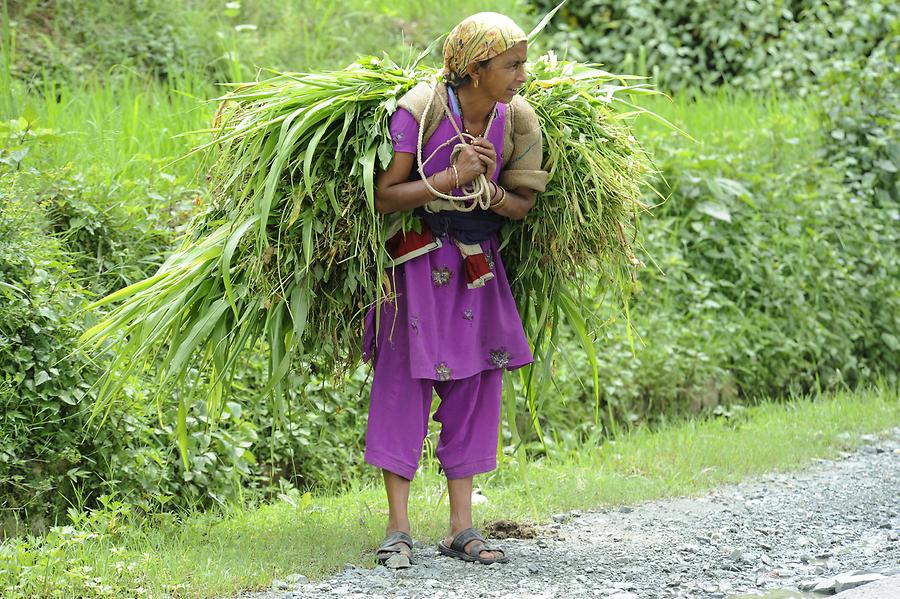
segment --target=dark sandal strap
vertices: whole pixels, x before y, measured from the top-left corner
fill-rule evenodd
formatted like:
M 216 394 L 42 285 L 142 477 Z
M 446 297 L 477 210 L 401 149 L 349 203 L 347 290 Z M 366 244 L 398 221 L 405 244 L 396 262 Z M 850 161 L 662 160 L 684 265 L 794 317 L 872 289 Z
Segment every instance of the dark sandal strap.
M 477 559 L 481 559 L 481 552 L 486 550 L 487 545 L 483 542 L 476 540 L 471 547 L 466 553 L 473 558 Z
M 489 545 L 481 534 L 475 528 L 470 528 L 462 531 L 455 536 L 451 544 L 450 548 L 456 551 L 467 555 L 479 561 L 482 561 L 481 552 L 494 552 L 502 554 L 499 558 L 486 558 L 484 559 L 500 560 L 506 557 L 505 551 L 497 547 Z M 468 551 L 464 548 L 472 541 L 476 541 Z
M 461 553 L 468 553 L 465 551 L 465 547 L 470 541 L 477 540 L 484 544 L 485 540 L 477 530 L 473 528 L 468 528 L 458 533 L 454 538 L 450 546 L 451 549 Z M 472 556 L 477 558 L 477 554 Z
M 395 545 L 401 543 L 406 544 L 411 551 L 413 548 L 413 541 L 409 534 L 401 531 L 395 531 L 386 537 L 376 551 L 376 553 L 403 553 L 398 549 L 392 547 Z

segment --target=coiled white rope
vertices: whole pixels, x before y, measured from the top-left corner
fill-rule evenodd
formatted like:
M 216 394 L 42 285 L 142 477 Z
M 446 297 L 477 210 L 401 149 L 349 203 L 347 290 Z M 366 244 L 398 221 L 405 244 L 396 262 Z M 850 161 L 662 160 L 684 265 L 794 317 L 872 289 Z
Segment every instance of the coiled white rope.
M 434 188 L 429 182 L 424 172 L 425 165 L 442 149 L 455 141 L 452 137 L 440 145 L 423 162 L 422 157 L 425 127 L 424 121 L 430 110 L 434 99 L 437 95 L 437 87 L 440 81 L 436 81 L 429 99 L 423 112 L 419 128 L 417 144 L 417 163 L 418 171 L 427 188 L 432 195 L 447 202 L 435 200 L 425 205 L 425 209 L 430 212 L 436 212 L 442 210 L 455 210 L 465 212 L 473 211 L 477 207 L 486 210 L 490 209 L 491 199 L 490 185 L 484 173 L 480 174 L 472 181 L 470 185 L 461 187 L 463 194 L 459 195 L 446 194 Z M 451 153 L 451 164 L 455 163 L 459 153 L 475 137 L 460 130 L 448 108 L 445 104 L 443 108 L 455 130 L 459 141 L 454 147 Z M 495 107 L 491 114 L 483 133 L 485 137 L 490 129 L 497 111 Z

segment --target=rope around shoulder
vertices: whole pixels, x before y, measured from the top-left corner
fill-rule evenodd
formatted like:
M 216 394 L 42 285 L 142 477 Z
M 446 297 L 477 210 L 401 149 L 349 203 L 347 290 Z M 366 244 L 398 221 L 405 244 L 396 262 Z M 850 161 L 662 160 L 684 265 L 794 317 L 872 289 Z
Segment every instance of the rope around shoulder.
M 463 195 L 458 196 L 444 193 L 434 188 L 430 183 L 424 172 L 425 165 L 434 158 L 438 151 L 457 140 L 450 138 L 439 146 L 423 161 L 422 157 L 424 137 L 424 127 L 420 126 L 417 143 L 417 167 L 420 175 L 430 193 L 437 198 L 424 206 L 428 212 L 438 212 L 444 210 L 452 210 L 464 212 L 471 212 L 477 207 L 487 211 L 491 206 L 491 196 L 489 182 L 484 174 L 479 174 L 470 186 L 462 187 Z M 476 137 L 460 130 L 445 104 L 443 108 L 456 132 L 456 139 L 460 140 L 454 147 L 451 153 L 451 163 L 455 163 L 460 151 Z M 427 115 L 437 94 L 437 87 L 440 82 L 436 80 L 431 95 L 422 114 Z M 493 110 L 484 131 L 485 136 L 490 129 L 497 111 Z

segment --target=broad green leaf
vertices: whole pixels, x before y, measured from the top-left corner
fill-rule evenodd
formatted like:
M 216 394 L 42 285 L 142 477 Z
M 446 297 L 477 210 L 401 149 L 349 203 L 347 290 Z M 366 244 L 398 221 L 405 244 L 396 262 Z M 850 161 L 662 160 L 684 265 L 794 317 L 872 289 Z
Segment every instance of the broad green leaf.
M 188 456 L 188 445 L 186 420 L 187 416 L 187 407 L 184 396 L 180 396 L 177 414 L 176 437 L 184 468 L 186 472 L 190 470 Z
M 227 298 L 236 318 L 240 318 L 234 295 L 231 276 L 231 263 L 234 251 L 237 247 L 241 239 L 248 229 L 253 226 L 258 219 L 258 215 L 255 215 L 246 220 L 231 233 L 223 250 L 220 260 L 220 270 L 224 288 Z

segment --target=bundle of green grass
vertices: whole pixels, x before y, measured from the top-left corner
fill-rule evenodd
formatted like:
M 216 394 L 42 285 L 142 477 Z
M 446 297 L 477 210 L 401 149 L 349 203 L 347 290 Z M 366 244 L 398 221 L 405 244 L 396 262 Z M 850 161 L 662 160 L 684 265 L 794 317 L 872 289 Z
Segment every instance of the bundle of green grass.
M 196 215 L 181 245 L 152 277 L 98 300 L 94 305 L 110 307 L 98 324 L 84 333 L 82 346 L 90 350 L 112 349 L 114 357 L 101 387 L 99 410 L 117 398 L 128 376 L 153 364 L 161 364 L 159 390 L 177 387 L 191 371 L 205 374 L 209 402 L 218 406 L 229 393 L 230 382 L 241 357 L 262 347 L 270 355 L 269 382 L 261 394 L 280 393 L 289 371 L 310 363 L 339 375 L 358 361 L 364 311 L 381 297 L 384 268 L 384 218 L 374 209 L 374 178 L 378 168 L 387 168 L 393 153 L 387 125 L 400 97 L 420 81 L 437 81 L 438 72 L 417 63 L 403 68 L 386 59 L 368 57 L 337 72 L 286 74 L 239 86 L 224 97 L 210 143 L 194 150 L 206 154 L 211 186 L 204 210 Z M 521 93 L 534 108 L 543 130 L 545 168 L 550 174 L 548 185 L 525 220 L 507 223 L 501 234 L 503 256 L 518 306 L 536 350 L 559 320 L 569 320 L 594 360 L 589 315 L 582 313 L 577 295 L 602 289 L 620 297 L 631 284 L 636 261 L 631 249 L 637 214 L 645 208 L 639 199 L 651 167 L 647 156 L 630 132 L 629 119 L 642 111 L 630 96 L 655 93 L 635 77 L 613 75 L 594 66 L 558 60 L 550 53 L 529 65 L 530 79 Z

